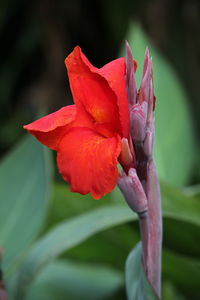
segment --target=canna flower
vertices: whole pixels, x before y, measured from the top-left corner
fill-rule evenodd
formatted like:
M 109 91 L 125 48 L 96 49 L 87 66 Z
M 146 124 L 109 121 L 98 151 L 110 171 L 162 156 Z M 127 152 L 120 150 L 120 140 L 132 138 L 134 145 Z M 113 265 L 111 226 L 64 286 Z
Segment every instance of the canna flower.
M 120 58 L 112 61 L 99 69 L 93 66 L 84 55 L 78 45 L 66 59 L 65 62 L 67 68 L 70 85 L 75 105 L 66 106 L 55 112 L 39 119 L 23 127 L 43 144 L 57 152 L 57 163 L 59 171 L 62 175 L 65 181 L 69 183 L 72 192 L 78 192 L 82 194 L 91 193 L 94 199 L 98 199 L 102 196 L 112 191 L 116 184 L 119 176 L 117 165 L 119 162 L 127 173 L 134 164 L 134 153 L 130 133 L 129 106 L 128 101 L 126 79 L 126 66 L 124 58 Z
M 79 47 L 75 48 L 65 61 L 68 72 L 71 90 L 74 100 L 74 105 L 64 107 L 59 110 L 23 127 L 42 143 L 57 152 L 57 162 L 58 168 L 64 179 L 70 184 L 72 192 L 78 192 L 82 194 L 91 193 L 95 200 L 112 191 L 117 183 L 128 205 L 139 216 L 142 244 L 142 260 L 145 273 L 156 294 L 160 298 L 161 290 L 161 278 L 160 274 L 161 266 L 162 224 L 162 216 L 160 202 L 160 192 L 158 179 L 153 157 L 154 131 L 154 117 L 155 99 L 153 85 L 152 61 L 147 48 L 145 55 L 142 78 L 140 88 L 137 89 L 135 79 L 136 63 L 133 58 L 131 50 L 127 42 L 126 47 L 126 62 L 123 57 L 113 61 L 99 69 L 93 66 L 84 55 Z M 123 169 L 120 176 L 117 167 L 119 162 Z

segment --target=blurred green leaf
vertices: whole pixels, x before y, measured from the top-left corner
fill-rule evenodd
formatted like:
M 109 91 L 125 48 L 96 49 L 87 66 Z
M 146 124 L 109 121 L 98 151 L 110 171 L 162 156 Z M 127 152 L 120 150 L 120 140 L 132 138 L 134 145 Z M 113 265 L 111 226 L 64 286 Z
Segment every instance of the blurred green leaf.
M 197 226 L 191 223 L 186 222 L 182 220 L 168 218 L 164 218 L 163 227 L 163 238 L 164 236 L 163 244 L 164 246 L 181 254 L 200 258 L 200 250 L 199 243 L 195 242 L 200 240 L 200 231 L 199 226 Z
M 14 284 L 14 293 L 16 293 L 16 297 L 21 300 L 26 289 L 37 272 L 54 258 L 58 256 L 63 252 L 71 248 L 96 233 L 113 226 L 118 225 L 131 220 L 136 219 L 136 215 L 132 213 L 128 207 L 119 205 L 113 205 L 94 210 L 90 212 L 74 218 L 68 221 L 62 223 L 56 226 L 36 243 L 22 267 L 18 275 Z
M 163 208 L 164 216 L 169 218 L 164 218 L 164 245 L 181 253 L 195 256 L 200 255 L 200 249 L 198 243 L 195 241 L 200 240 L 200 232 L 199 228 L 200 224 L 200 196 L 191 196 L 187 193 L 186 193 L 163 182 L 161 182 L 161 191 L 163 202 Z M 173 214 L 173 220 L 171 219 Z
M 137 223 L 133 224 L 123 224 L 99 233 L 91 237 L 82 243 L 65 252 L 64 256 L 67 258 L 79 259 L 86 260 L 91 262 L 95 262 L 97 261 L 102 263 L 107 264 L 121 270 L 125 269 L 124 268 L 124 262 L 130 250 L 140 239 L 138 229 L 137 231 L 138 224 Z
M 92 262 L 96 261 L 111 265 L 122 270 L 124 267 L 124 262 L 132 246 L 138 242 L 139 238 L 139 234 L 137 230 L 137 224 L 123 224 L 99 233 L 82 242 L 82 243 L 65 252 L 62 256 L 69 258 L 86 260 Z M 117 200 L 112 198 L 110 194 L 98 201 L 95 201 L 89 194 L 84 196 L 76 193 L 71 193 L 69 186 L 64 183 L 55 183 L 53 191 L 53 197 L 50 209 L 49 208 L 48 221 L 45 230 L 46 231 L 57 223 L 72 217 L 88 211 L 88 210 L 112 204 L 117 203 Z
M 129 300 L 158 300 L 158 299 L 153 290 L 146 277 L 143 269 L 141 256 L 142 254 L 142 250 L 141 243 L 138 243 L 133 249 L 130 253 L 127 259 L 126 264 L 126 268 L 125 273 L 126 271 L 126 288 L 128 299 Z
M 48 215 L 47 226 L 48 227 L 60 221 L 68 218 L 74 216 L 78 215 L 89 210 L 93 208 L 98 208 L 104 206 L 108 204 L 112 204 L 116 202 L 109 194 L 103 197 L 99 200 L 94 200 L 90 194 L 84 195 L 79 194 L 70 192 L 70 188 L 68 184 L 64 183 L 55 183 L 53 186 L 52 200 L 52 204 L 49 211 Z
M 186 299 L 178 292 L 180 291 L 177 291 L 173 284 L 169 281 L 165 281 L 163 284 L 163 289 L 162 298 L 165 300 L 173 300 L 171 299 L 178 300 L 182 300 Z
M 55 262 L 48 265 L 39 275 L 31 287 L 25 300 L 33 300 L 37 299 L 42 300 L 64 300 L 68 299 L 73 300 L 90 300 L 104 299 L 113 294 L 123 285 L 123 276 L 121 273 L 110 268 L 99 265 L 61 260 Z
M 196 197 L 190 196 L 179 189 L 172 186 L 162 181 L 160 184 L 161 188 L 162 201 L 164 216 L 168 217 L 168 216 L 178 220 L 182 220 L 198 226 L 200 226 L 200 198 Z
M 162 266 L 163 272 L 163 277 L 168 280 L 169 280 L 181 290 L 184 295 L 188 297 L 188 299 L 198 299 L 199 297 L 199 289 L 200 267 L 200 260 L 189 257 L 182 255 L 180 255 L 171 251 L 164 249 L 163 254 L 163 262 Z
M 30 136 L 23 139 L 21 143 L 1 162 L 0 167 L 0 244 L 4 249 L 5 256 L 3 262 L 3 268 L 6 273 L 21 259 L 28 247 L 37 235 L 41 229 L 42 224 L 47 211 L 51 176 L 51 161 L 48 150 L 38 143 L 33 137 Z
M 138 25 L 131 25 L 127 38 L 133 51 L 134 56 L 138 64 L 138 69 L 136 73 L 137 81 L 139 84 L 141 77 L 145 48 L 148 46 L 150 50 L 150 54 L 153 59 L 153 65 L 155 89 L 155 94 L 157 98 L 156 106 L 155 129 L 156 134 L 155 143 L 155 156 L 158 169 L 159 177 L 172 184 L 179 185 L 183 185 L 187 183 L 194 164 L 195 154 L 196 156 L 193 128 L 189 108 L 186 101 L 186 96 L 182 86 L 174 71 L 169 64 L 152 46 L 150 42 L 147 38 L 144 33 Z
M 184 193 L 190 196 L 198 196 L 199 198 L 200 194 L 200 184 L 195 184 L 197 185 L 188 186 L 183 188 Z

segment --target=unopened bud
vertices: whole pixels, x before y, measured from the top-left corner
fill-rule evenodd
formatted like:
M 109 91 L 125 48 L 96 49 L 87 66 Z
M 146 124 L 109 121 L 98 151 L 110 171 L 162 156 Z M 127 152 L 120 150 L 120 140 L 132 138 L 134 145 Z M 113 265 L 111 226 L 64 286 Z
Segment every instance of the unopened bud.
M 136 104 L 130 108 L 130 124 L 131 136 L 133 140 L 133 142 L 140 142 L 144 141 L 146 133 L 146 129 L 147 111 L 147 102 L 143 102 L 140 104 Z
M 146 73 L 149 62 L 149 50 L 147 46 L 146 49 L 144 57 L 143 72 L 142 77 L 144 77 L 145 73 Z
M 133 168 L 134 162 L 134 152 L 132 155 L 131 150 L 129 146 L 128 140 L 126 138 L 122 138 L 122 147 L 121 152 L 119 157 L 119 161 L 122 166 L 124 170 L 128 172 L 128 171 L 132 166 Z
M 129 103 L 132 105 L 136 104 L 137 100 L 137 90 L 135 78 L 135 73 L 133 69 L 131 71 L 130 78 L 129 78 L 127 90 Z
M 150 80 L 149 83 L 149 94 L 148 105 L 147 120 L 151 122 L 152 122 L 152 119 L 154 115 L 155 103 L 154 89 L 153 80 L 153 74 L 152 65 L 152 61 L 150 58 L 149 63 Z
M 147 212 L 147 199 L 142 185 L 137 175 L 136 170 L 137 169 L 131 168 L 128 173 L 128 175 L 124 173 L 119 177 L 118 181 L 118 185 L 128 204 L 131 209 L 137 213 L 140 214 Z
M 149 158 L 152 157 L 153 153 L 154 136 L 154 130 L 153 121 L 149 121 L 147 126 L 146 135 L 144 142 L 144 147 L 143 145 L 144 152 Z
M 132 52 L 129 45 L 127 41 L 126 42 L 126 73 L 127 87 L 128 99 L 130 104 L 133 105 L 136 103 L 137 99 L 137 90 L 135 78 L 135 72 L 137 67 L 137 63 L 136 62 L 133 58 Z
M 142 78 L 140 87 L 138 97 L 138 101 L 140 104 L 144 101 L 146 101 L 148 102 L 150 91 L 150 61 L 148 48 L 145 53 L 144 63 L 143 70 Z

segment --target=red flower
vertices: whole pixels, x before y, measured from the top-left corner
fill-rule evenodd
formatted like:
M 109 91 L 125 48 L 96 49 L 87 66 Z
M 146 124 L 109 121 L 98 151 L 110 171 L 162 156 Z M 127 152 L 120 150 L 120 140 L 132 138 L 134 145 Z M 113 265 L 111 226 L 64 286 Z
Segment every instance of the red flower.
M 127 139 L 130 144 L 129 131 L 129 119 L 128 102 L 126 88 L 126 67 L 124 58 L 120 58 L 111 62 L 99 69 L 93 66 L 84 55 L 79 47 L 76 47 L 70 55 L 66 58 L 65 63 L 68 70 L 68 74 L 75 105 L 67 106 L 32 123 L 23 127 L 37 138 L 40 142 L 52 149 L 57 151 L 57 162 L 59 170 L 63 177 L 71 186 L 71 191 L 83 194 L 91 193 L 94 198 L 98 199 L 102 196 L 112 191 L 116 184 L 119 175 L 117 165 L 119 160 L 125 169 L 130 167 L 131 160 L 126 158 Z M 120 156 L 120 154 L 123 147 L 123 152 Z

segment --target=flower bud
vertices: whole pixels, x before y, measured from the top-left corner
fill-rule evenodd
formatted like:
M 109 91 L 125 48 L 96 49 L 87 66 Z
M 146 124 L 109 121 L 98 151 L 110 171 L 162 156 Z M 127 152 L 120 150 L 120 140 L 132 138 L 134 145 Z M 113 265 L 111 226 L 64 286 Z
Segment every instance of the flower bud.
M 137 100 L 137 90 L 135 78 L 135 72 L 133 68 L 132 69 L 130 75 L 130 77 L 128 83 L 127 91 L 128 95 L 129 103 L 132 105 L 136 104 Z
M 142 185 L 137 175 L 136 170 L 135 168 L 131 168 L 128 173 L 128 176 L 125 172 L 119 177 L 118 181 L 118 185 L 127 202 L 127 203 L 132 210 L 139 214 L 143 214 L 143 213 L 147 212 L 147 199 Z
M 148 102 L 149 98 L 150 88 L 150 61 L 148 48 L 147 47 L 145 54 L 143 70 L 142 78 L 140 87 L 138 97 L 138 101 L 140 104 L 144 101 Z
M 128 174 L 128 170 L 132 167 L 133 167 L 134 163 L 134 153 L 132 153 L 130 148 L 129 145 L 128 140 L 126 138 L 122 138 L 122 147 L 121 152 L 119 157 L 119 161 L 125 172 L 126 171 Z
M 137 102 L 137 90 L 135 78 L 135 72 L 137 68 L 137 64 L 135 60 L 133 58 L 132 52 L 129 45 L 127 41 L 126 42 L 126 71 L 127 89 L 128 99 L 130 104 L 133 105 Z
M 148 122 L 146 133 L 146 137 L 145 137 L 143 149 L 145 154 L 146 154 L 146 156 L 150 158 L 151 157 L 152 157 L 153 152 L 154 136 L 154 129 L 153 122 Z
M 134 144 L 136 142 L 140 142 L 144 141 L 146 133 L 146 128 L 147 110 L 147 102 L 145 101 L 140 104 L 138 103 L 131 107 L 130 108 L 130 124 L 131 136 L 133 140 Z
M 153 74 L 152 65 L 152 61 L 150 58 L 149 63 L 149 74 L 150 78 L 149 83 L 149 94 L 148 105 L 147 120 L 151 122 L 151 123 L 155 121 L 151 120 L 154 118 L 154 114 L 155 102 L 154 90 L 153 81 Z

